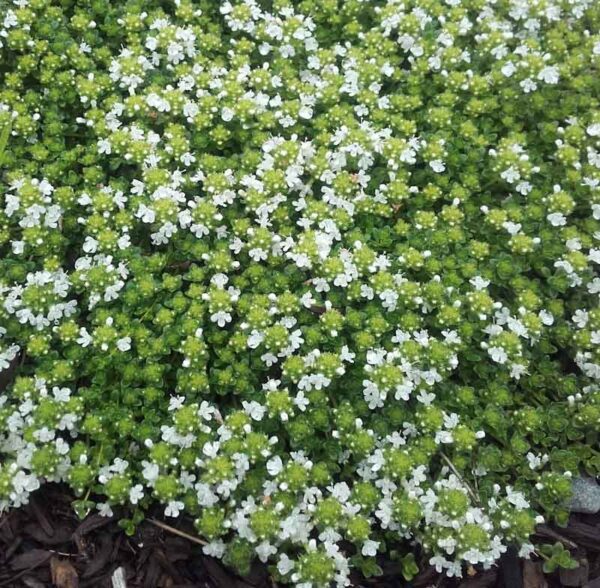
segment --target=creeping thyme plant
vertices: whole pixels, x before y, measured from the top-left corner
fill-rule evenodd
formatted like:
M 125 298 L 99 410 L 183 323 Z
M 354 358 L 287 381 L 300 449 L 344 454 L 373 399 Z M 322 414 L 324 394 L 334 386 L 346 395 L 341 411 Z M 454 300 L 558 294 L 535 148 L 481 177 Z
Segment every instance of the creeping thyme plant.
M 377 562 L 422 550 L 439 571 L 458 576 L 468 564 L 490 567 L 511 544 L 528 558 L 537 522 L 566 522 L 571 476 L 600 471 L 597 443 L 600 420 L 600 109 L 600 5 L 594 0 L 126 0 L 1 0 L 0 5 L 0 379 L 0 510 L 21 506 L 43 483 L 65 482 L 77 496 L 77 512 L 116 513 L 130 532 L 150 505 L 161 504 L 167 517 L 192 516 L 207 553 L 246 573 L 254 557 L 268 563 L 275 580 L 303 587 L 348 586 L 351 569 L 377 574 Z

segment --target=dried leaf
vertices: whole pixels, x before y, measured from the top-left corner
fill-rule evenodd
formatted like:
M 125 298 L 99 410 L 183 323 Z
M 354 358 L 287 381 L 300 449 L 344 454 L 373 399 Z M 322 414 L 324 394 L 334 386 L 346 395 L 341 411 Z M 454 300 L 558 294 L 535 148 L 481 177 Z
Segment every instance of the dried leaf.
M 72 564 L 67 560 L 63 560 L 53 557 L 50 562 L 52 582 L 57 588 L 78 588 L 79 584 L 78 574 Z

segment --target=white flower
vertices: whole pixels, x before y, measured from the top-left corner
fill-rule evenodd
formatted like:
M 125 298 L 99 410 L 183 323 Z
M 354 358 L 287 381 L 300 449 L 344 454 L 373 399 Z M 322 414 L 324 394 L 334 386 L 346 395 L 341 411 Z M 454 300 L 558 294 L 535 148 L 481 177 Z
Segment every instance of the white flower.
M 350 351 L 347 345 L 343 345 L 340 352 L 340 357 L 341 361 L 346 362 L 353 363 L 356 356 L 356 354 Z
M 174 397 L 170 397 L 169 402 L 168 411 L 172 411 L 180 409 L 184 404 L 185 400 L 185 396 L 172 396 Z
M 436 397 L 437 396 L 433 393 L 428 393 L 425 389 L 421 389 L 418 394 L 416 398 L 418 401 L 426 406 L 428 406 L 432 404 Z
M 78 344 L 82 346 L 82 347 L 86 347 L 90 345 L 93 341 L 92 337 L 87 331 L 84 327 L 81 327 L 79 331 L 79 338 L 76 340 Z
M 223 311 L 219 311 L 210 315 L 210 319 L 213 323 L 217 323 L 218 326 L 222 328 L 227 324 L 232 321 L 232 316 L 229 312 Z
M 213 415 L 216 411 L 216 409 L 210 405 L 207 401 L 203 400 L 198 411 L 198 415 L 203 419 L 208 421 L 212 420 Z
M 374 290 L 370 286 L 363 284 L 361 286 L 361 296 L 368 299 L 369 300 L 373 300 L 374 296 Z
M 11 345 L 6 349 L 0 352 L 0 372 L 9 368 L 12 362 L 17 356 L 21 348 L 17 345 Z
M 316 300 L 312 296 L 311 292 L 306 292 L 301 298 L 300 300 L 302 304 L 305 308 L 309 308 L 314 305 L 316 304 Z
M 587 311 L 580 309 L 578 309 L 574 314 L 572 318 L 573 322 L 577 325 L 578 328 L 583 329 L 587 324 L 589 317 L 589 315 Z
M 224 121 L 228 122 L 232 120 L 235 114 L 234 110 L 228 107 L 224 107 L 221 112 L 221 117 Z
M 437 160 L 430 161 L 429 164 L 433 171 L 437 173 L 441 173 L 445 171 L 446 167 L 443 161 L 439 159 L 435 159 Z
M 143 498 L 144 494 L 143 489 L 143 485 L 137 484 L 130 489 L 129 495 L 129 499 L 132 504 L 136 504 Z
M 290 571 L 294 569 L 296 563 L 290 559 L 286 554 L 281 554 L 278 561 L 277 565 L 277 569 L 281 575 L 287 575 Z
M 413 389 L 414 385 L 409 381 L 405 381 L 405 382 L 396 386 L 395 390 L 395 394 L 394 396 L 396 400 L 402 400 L 407 401 L 410 399 L 410 395 Z
M 254 420 L 259 421 L 263 418 L 266 411 L 266 407 L 255 401 L 247 402 L 249 401 L 242 401 L 242 405 L 246 413 Z
M 487 351 L 492 360 L 497 363 L 502 364 L 506 363 L 508 359 L 508 356 L 506 352 L 502 347 L 497 347 L 493 346 L 489 347 Z
M 210 458 L 215 458 L 218 454 L 220 447 L 220 442 L 218 441 L 210 442 L 212 441 L 207 441 L 203 446 L 202 453 L 206 456 Z
M 65 387 L 61 388 L 55 386 L 52 390 L 54 398 L 60 402 L 68 402 L 70 398 L 71 393 L 70 389 Z
M 381 542 L 370 540 L 366 540 L 363 544 L 361 551 L 362 555 L 366 557 L 373 557 L 377 555 L 377 551 Z
M 111 144 L 109 140 L 107 139 L 102 139 L 97 142 L 98 150 L 99 154 L 111 154 Z
M 520 82 L 520 85 L 523 90 L 525 94 L 535 91 L 537 88 L 537 83 L 533 80 L 530 78 L 526 78 Z
M 520 232 L 522 224 L 518 223 L 514 223 L 509 221 L 504 223 L 503 224 L 503 228 L 505 228 L 509 234 L 514 235 L 518 234 Z
M 131 349 L 131 337 L 126 336 L 128 337 L 124 337 L 117 340 L 117 347 L 121 352 L 125 352 Z
M 559 79 L 559 72 L 557 66 L 545 66 L 538 74 L 537 79 L 541 80 L 549 84 L 554 84 L 558 83 Z
M 260 332 L 255 329 L 253 329 L 250 334 L 247 340 L 247 344 L 250 349 L 255 349 L 261 344 L 264 339 L 264 334 Z
M 537 469 L 547 462 L 549 458 L 547 455 L 539 456 L 529 452 L 526 455 L 530 469 L 535 470 Z
M 271 476 L 276 477 L 283 469 L 283 463 L 281 457 L 277 456 L 272 457 L 267 463 L 267 470 Z
M 592 294 L 596 294 L 600 293 L 600 278 L 596 277 L 587 284 L 587 288 L 589 293 Z
M 476 276 L 472 278 L 471 278 L 469 282 L 477 290 L 482 290 L 486 288 L 490 283 L 490 281 L 481 277 L 482 276 Z
M 266 563 L 271 555 L 275 555 L 277 552 L 277 548 L 273 545 L 271 545 L 268 541 L 264 541 L 256 546 L 255 550 L 261 562 Z
M 501 172 L 500 176 L 505 180 L 510 183 L 514 183 L 519 180 L 521 176 L 519 172 L 515 167 L 512 166 Z
M 525 498 L 522 492 L 513 491 L 513 489 L 509 486 L 506 487 L 507 500 L 517 508 L 517 510 L 521 510 L 528 509 L 530 505 L 528 501 Z
M 98 503 L 97 502 L 96 507 L 99 512 L 99 515 L 103 517 L 111 517 L 113 516 L 113 512 L 109 504 L 107 503 Z
M 600 123 L 596 123 L 590 124 L 586 129 L 587 134 L 593 137 L 600 137 Z
M 301 412 L 304 412 L 309 404 L 310 404 L 309 400 L 306 398 L 303 391 L 300 391 L 295 397 L 293 401 L 294 403 L 298 408 Z
M 342 503 L 344 503 L 350 498 L 351 492 L 350 488 L 346 482 L 340 482 L 342 483 L 337 483 L 327 489 L 331 490 L 330 491 L 332 496 L 338 500 Z
M 184 503 L 180 501 L 170 500 L 164 512 L 165 516 L 172 517 L 178 517 L 181 511 L 184 507 Z
M 363 395 L 370 409 L 373 410 L 384 406 L 385 393 L 380 391 L 376 384 L 369 380 L 363 380 Z
M 593 248 L 589 250 L 587 258 L 594 263 L 599 264 L 600 264 L 600 249 L 595 249 Z
M 448 567 L 450 564 L 450 562 L 440 555 L 429 558 L 429 564 L 435 567 L 436 571 L 439 573 L 441 573 L 443 569 Z
M 158 464 L 150 463 L 146 461 L 142 461 L 143 470 L 142 471 L 142 476 L 151 484 L 158 478 L 160 470 Z
M 511 62 L 507 62 L 502 66 L 501 70 L 502 74 L 506 77 L 511 77 L 516 70 L 516 69 L 515 65 Z
M 547 214 L 547 219 L 550 223 L 552 226 L 557 227 L 564 226 L 567 224 L 567 220 L 565 216 L 561 213 L 552 213 L 548 215 Z

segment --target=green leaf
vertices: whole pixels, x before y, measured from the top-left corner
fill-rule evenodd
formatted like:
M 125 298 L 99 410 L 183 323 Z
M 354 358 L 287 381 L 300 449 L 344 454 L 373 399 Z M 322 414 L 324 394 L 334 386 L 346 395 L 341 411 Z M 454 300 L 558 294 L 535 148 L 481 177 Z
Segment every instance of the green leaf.
M 0 133 L 0 165 L 2 165 L 4 160 L 4 155 L 8 142 L 12 126 L 12 124 L 10 123 L 3 127 Z
M 412 553 L 409 553 L 401 559 L 402 570 L 402 574 L 404 578 L 408 581 L 412 580 L 419 572 L 419 568 Z
M 76 500 L 72 502 L 72 506 L 79 519 L 83 520 L 95 506 L 95 502 L 88 500 Z
M 383 571 L 374 558 L 370 558 L 368 559 L 364 559 L 361 565 L 361 570 L 365 578 L 374 577 L 382 575 Z
M 120 526 L 128 536 L 131 536 L 135 534 L 136 526 L 135 522 L 131 519 L 122 519 L 118 521 L 119 528 Z
M 352 565 L 358 568 L 364 576 L 366 578 L 382 575 L 383 571 L 377 563 L 375 558 L 369 557 L 363 557 L 361 554 L 357 554 L 351 558 Z

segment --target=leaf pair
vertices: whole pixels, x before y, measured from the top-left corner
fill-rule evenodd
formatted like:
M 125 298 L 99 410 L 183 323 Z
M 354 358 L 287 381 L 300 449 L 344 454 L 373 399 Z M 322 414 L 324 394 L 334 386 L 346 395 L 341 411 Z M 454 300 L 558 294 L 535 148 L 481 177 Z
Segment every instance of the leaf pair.
M 0 166 L 2 166 L 5 158 L 5 153 L 12 126 L 9 122 L 7 125 L 3 127 L 0 131 Z

